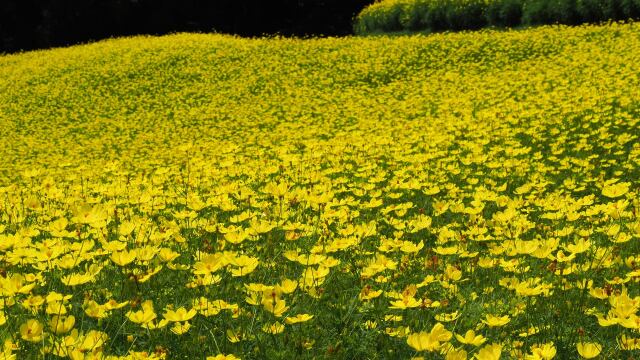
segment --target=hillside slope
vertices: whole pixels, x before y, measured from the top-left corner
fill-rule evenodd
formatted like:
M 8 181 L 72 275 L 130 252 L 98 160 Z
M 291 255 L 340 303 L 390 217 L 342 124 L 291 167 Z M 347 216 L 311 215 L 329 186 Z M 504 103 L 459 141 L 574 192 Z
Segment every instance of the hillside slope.
M 5 355 L 36 359 L 42 352 L 79 359 L 107 355 L 188 359 L 232 353 L 242 359 L 311 358 L 476 358 L 576 358 L 601 353 L 602 358 L 625 358 L 624 351 L 638 349 L 638 247 L 640 236 L 640 24 L 542 28 L 519 31 L 440 34 L 431 36 L 307 39 L 243 39 L 218 35 L 183 34 L 115 39 L 87 45 L 0 57 L 0 340 Z

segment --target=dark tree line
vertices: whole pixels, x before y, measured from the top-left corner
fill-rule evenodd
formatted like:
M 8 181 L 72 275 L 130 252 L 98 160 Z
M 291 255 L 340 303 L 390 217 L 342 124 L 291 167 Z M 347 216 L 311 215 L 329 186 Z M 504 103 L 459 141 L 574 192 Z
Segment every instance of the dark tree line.
M 245 36 L 258 36 L 268 34 L 280 34 L 285 36 L 330 35 L 344 35 L 352 33 L 353 17 L 372 0 L 0 0 L 0 52 L 10 52 L 69 45 L 112 37 L 139 34 L 162 34 L 185 31 L 230 33 Z

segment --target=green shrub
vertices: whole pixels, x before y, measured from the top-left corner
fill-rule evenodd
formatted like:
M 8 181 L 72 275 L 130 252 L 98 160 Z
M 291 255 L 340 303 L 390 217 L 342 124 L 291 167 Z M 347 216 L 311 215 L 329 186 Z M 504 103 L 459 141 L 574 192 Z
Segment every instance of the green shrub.
M 636 19 L 640 18 L 640 0 L 576 0 L 576 11 L 580 17 L 581 22 L 600 22 L 606 20 L 619 20 Z
M 481 0 L 466 0 L 462 2 L 458 1 L 451 1 L 447 9 L 446 14 L 448 29 L 455 30 L 476 30 L 487 26 L 488 24 L 484 15 L 486 7 L 485 1 Z
M 576 11 L 576 0 L 531 0 L 525 2 L 522 17 L 522 23 L 528 25 L 533 25 L 552 24 L 557 23 L 573 25 L 580 23 L 578 15 Z
M 410 30 L 419 30 L 427 28 L 426 21 L 424 14 L 429 13 L 429 1 L 420 0 L 415 1 L 404 4 L 400 18 L 400 23 L 403 29 Z
M 640 17 L 640 0 L 622 0 L 621 3 L 621 8 L 625 19 L 639 19 Z
M 635 19 L 640 19 L 640 0 L 381 0 L 366 8 L 357 16 L 354 28 L 357 34 L 364 34 L 374 32 L 401 31 L 420 31 L 473 30 L 488 26 L 505 27 L 512 27 L 524 25 L 560 24 L 575 25 L 586 23 Z
M 505 27 L 514 27 L 521 24 L 522 14 L 522 4 L 521 0 L 496 0 L 488 3 L 485 12 L 485 18 L 488 24 L 492 26 Z

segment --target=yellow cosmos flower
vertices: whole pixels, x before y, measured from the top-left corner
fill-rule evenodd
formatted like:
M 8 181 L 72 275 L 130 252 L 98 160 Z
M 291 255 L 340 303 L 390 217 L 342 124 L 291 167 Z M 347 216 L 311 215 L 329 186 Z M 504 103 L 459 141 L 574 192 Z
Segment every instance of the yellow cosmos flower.
M 579 355 L 583 358 L 587 359 L 591 359 L 597 357 L 600 353 L 602 349 L 602 345 L 597 343 L 589 342 L 580 342 L 576 344 Z
M 191 309 L 187 311 L 185 307 L 181 307 L 174 311 L 172 310 L 166 310 L 163 316 L 165 319 L 171 322 L 184 322 L 189 320 L 194 317 L 197 313 L 196 309 Z
M 428 333 L 423 331 L 421 332 L 412 334 L 407 337 L 407 344 L 417 351 L 430 351 L 430 352 L 439 350 L 443 342 L 449 341 L 452 338 L 453 334 L 445 328 L 443 324 L 437 323 Z
M 33 342 L 40 342 L 43 338 L 43 325 L 39 321 L 34 319 L 28 320 L 20 326 L 20 334 L 22 339 L 26 341 Z
M 75 323 L 75 317 L 71 315 L 69 316 L 61 316 L 55 315 L 50 319 L 49 324 L 53 332 L 58 335 L 66 333 L 70 331 L 74 327 Z
M 547 343 L 539 345 L 534 345 L 531 349 L 532 353 L 525 358 L 528 360 L 549 360 L 554 358 L 556 354 L 556 349 L 552 341 L 551 343 Z
M 101 319 L 108 317 L 110 314 L 107 308 L 103 306 L 92 300 L 88 300 L 90 301 L 85 302 L 84 307 L 85 313 L 92 318 Z
M 293 324 L 297 323 L 304 322 L 311 320 L 314 316 L 315 315 L 305 314 L 298 314 L 298 315 L 291 317 L 286 317 L 285 319 L 285 323 L 289 324 Z
M 93 351 L 102 347 L 108 339 L 107 334 L 103 332 L 95 330 L 91 330 L 86 333 L 77 337 L 76 349 L 84 352 Z
M 187 321 L 183 322 L 177 322 L 170 328 L 171 332 L 177 335 L 182 335 L 188 331 L 192 325 Z
M 404 297 L 401 299 L 393 301 L 390 302 L 390 304 L 389 308 L 394 309 L 401 309 L 414 308 L 419 306 L 423 303 L 413 297 L 409 296 L 408 297 Z
M 113 252 L 110 258 L 117 265 L 123 267 L 133 262 L 136 258 L 136 251 L 121 251 L 117 252 Z
M 498 344 L 491 344 L 485 346 L 476 353 L 474 357 L 477 360 L 499 360 L 501 356 L 502 350 L 502 345 Z
M 275 286 L 277 292 L 284 294 L 290 294 L 294 292 L 297 288 L 298 286 L 298 282 L 294 280 L 286 279 L 279 283 L 281 284 Z
M 496 316 L 491 314 L 487 314 L 485 318 L 482 322 L 490 327 L 498 327 L 503 326 L 510 322 L 510 318 L 508 315 L 502 316 Z
M 464 337 L 460 335 L 456 334 L 455 336 L 457 340 L 461 343 L 466 344 L 477 346 L 479 346 L 486 342 L 487 339 L 481 335 L 476 335 L 474 331 L 473 330 L 469 330 L 465 333 Z
M 208 360 L 240 360 L 240 358 L 235 356 L 231 354 L 227 355 L 223 354 L 219 354 L 214 356 L 209 356 L 205 359 Z
M 602 195 L 611 198 L 616 198 L 625 195 L 629 191 L 630 183 L 626 182 L 620 183 L 612 183 L 614 184 L 606 183 L 602 190 Z
M 467 360 L 468 354 L 464 349 L 452 349 L 447 352 L 445 356 L 445 360 Z
M 617 342 L 622 350 L 628 350 L 626 351 L 635 350 L 640 350 L 640 338 L 630 338 L 623 334 L 620 338 L 617 339 Z M 599 344 L 595 343 L 595 345 L 599 345 L 599 349 L 602 349 Z
M 129 311 L 125 314 L 129 320 L 135 323 L 141 324 L 145 324 L 156 318 L 157 316 L 154 311 L 152 301 L 148 300 L 142 303 L 142 309 L 137 311 Z
M 264 325 L 262 329 L 264 332 L 272 334 L 278 334 L 283 332 L 285 328 L 285 326 L 278 322 L 276 322 L 270 325 Z
M 436 321 L 441 322 L 450 322 L 454 321 L 460 317 L 460 313 L 457 311 L 455 311 L 451 313 L 439 314 L 434 317 Z
M 272 300 L 267 298 L 265 298 L 262 302 L 264 309 L 272 313 L 277 317 L 281 317 L 289 308 L 286 304 L 285 300 L 279 299 Z

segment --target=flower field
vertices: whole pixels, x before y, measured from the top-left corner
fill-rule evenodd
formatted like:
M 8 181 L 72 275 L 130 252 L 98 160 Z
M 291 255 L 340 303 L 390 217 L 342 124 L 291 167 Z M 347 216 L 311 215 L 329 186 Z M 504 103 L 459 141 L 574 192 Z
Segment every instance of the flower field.
M 68 48 L 0 56 L 0 343 L 1 359 L 69 358 L 74 359 L 305 359 L 572 359 L 577 358 L 632 359 L 640 354 L 640 24 L 612 24 L 603 26 L 543 27 L 520 31 L 313 39 L 242 39 L 229 36 L 194 34 L 117 39 Z

